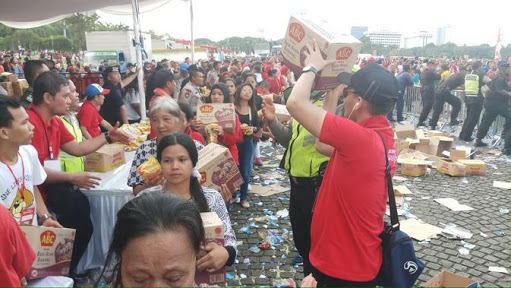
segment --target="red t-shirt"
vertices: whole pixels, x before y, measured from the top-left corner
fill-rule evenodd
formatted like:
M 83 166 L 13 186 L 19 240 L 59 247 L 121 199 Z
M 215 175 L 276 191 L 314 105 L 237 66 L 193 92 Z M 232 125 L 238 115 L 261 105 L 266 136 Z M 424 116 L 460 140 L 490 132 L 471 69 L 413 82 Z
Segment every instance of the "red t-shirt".
M 57 116 L 53 116 L 49 124 L 46 120 L 45 120 L 35 106 L 32 104 L 30 108 L 26 111 L 29 116 L 29 121 L 34 127 L 34 135 L 31 143 L 37 150 L 40 163 L 44 166 L 44 161 L 50 159 L 58 159 L 60 147 L 62 145 L 75 140 L 74 136 L 70 133 L 62 122 Z M 46 192 L 43 185 L 39 185 L 39 189 L 44 199 L 46 199 Z M 53 155 L 50 157 L 50 149 Z
M 0 204 L 0 234 L 2 235 L 2 239 L 0 247 L 0 269 L 1 273 L 0 282 L 0 287 L 21 287 L 20 278 L 27 276 L 35 259 L 35 254 L 28 242 L 24 234 L 19 227 L 15 220 L 5 207 Z
M 393 174 L 397 167 L 397 161 L 395 145 L 393 137 L 394 133 L 385 116 L 374 116 L 359 124 L 341 117 L 328 113 L 325 117 L 319 137 L 320 141 L 334 147 L 327 170 L 316 200 L 311 228 L 311 242 L 310 261 L 315 268 L 328 276 L 344 280 L 362 282 L 371 281 L 378 275 L 382 261 L 381 241 L 378 235 L 383 231 L 384 215 L 386 209 L 387 193 L 384 150 L 383 144 L 376 131 L 382 135 L 388 148 L 388 155 Z
M 99 113 L 96 107 L 88 100 L 84 101 L 77 114 L 77 118 L 80 120 L 80 125 L 85 127 L 92 138 L 99 136 L 101 133 L 99 125 L 103 120 L 102 116 Z

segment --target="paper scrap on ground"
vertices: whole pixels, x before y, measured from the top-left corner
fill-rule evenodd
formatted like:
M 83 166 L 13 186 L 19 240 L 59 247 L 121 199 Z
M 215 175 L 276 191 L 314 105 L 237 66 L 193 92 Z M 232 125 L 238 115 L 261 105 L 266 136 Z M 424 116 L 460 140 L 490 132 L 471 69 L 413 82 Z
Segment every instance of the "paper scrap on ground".
M 254 193 L 259 195 L 262 196 L 268 196 L 276 194 L 287 191 L 290 189 L 288 188 L 275 185 L 262 186 L 258 185 L 251 185 L 251 189 L 250 193 Z
M 402 216 L 404 214 L 405 210 L 403 209 L 397 208 L 397 212 L 398 216 Z M 388 216 L 390 216 L 390 210 L 387 206 L 385 214 Z
M 495 272 L 509 274 L 508 270 L 506 268 L 502 267 L 494 267 L 490 266 L 488 270 L 491 272 Z
M 275 155 L 275 158 L 279 159 L 277 160 L 282 160 L 283 156 L 282 154 L 278 155 Z
M 473 235 L 470 231 L 452 224 L 447 224 L 449 225 L 445 225 L 445 227 L 442 231 L 442 233 L 448 234 L 451 236 L 445 236 L 451 239 L 470 239 Z
M 511 189 L 511 183 L 502 181 L 494 181 L 493 183 L 493 187 L 505 189 Z
M 394 186 L 394 190 L 395 194 L 400 195 L 409 195 L 413 194 L 408 188 L 407 186 L 403 185 L 396 185 L 398 186 Z
M 443 229 L 436 226 L 425 223 L 417 219 L 408 219 L 400 222 L 400 228 L 403 232 L 407 233 L 410 237 L 418 241 L 422 241 L 433 237 L 441 233 Z
M 267 180 L 280 179 L 284 178 L 284 176 L 278 173 L 268 173 L 270 174 L 265 174 L 261 175 L 261 177 L 263 180 Z
M 392 179 L 396 181 L 407 181 L 408 179 L 406 177 L 398 176 L 394 176 Z
M 437 202 L 444 206 L 445 206 L 453 211 L 457 211 L 455 212 L 462 211 L 468 211 L 473 210 L 473 208 L 466 205 L 460 204 L 459 205 L 458 201 L 452 198 L 440 198 L 438 199 L 433 199 Z

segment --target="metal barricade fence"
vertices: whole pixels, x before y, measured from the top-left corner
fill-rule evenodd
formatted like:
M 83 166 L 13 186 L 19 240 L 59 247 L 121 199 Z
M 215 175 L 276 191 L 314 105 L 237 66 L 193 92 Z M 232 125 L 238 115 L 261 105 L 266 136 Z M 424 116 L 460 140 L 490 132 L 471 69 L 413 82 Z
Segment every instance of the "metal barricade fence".
M 422 110 L 421 87 L 420 85 L 414 85 L 406 88 L 404 96 L 404 113 L 413 118 L 418 118 Z M 503 131 L 505 119 L 504 117 L 498 116 L 490 128 L 487 136 L 495 136 L 500 135 Z M 461 110 L 458 119 L 465 120 L 467 114 L 465 102 L 465 96 L 463 90 L 454 90 L 450 92 L 455 96 L 459 98 L 461 102 Z M 450 122 L 450 115 L 452 111 L 452 106 L 445 102 L 443 112 L 440 116 L 440 121 L 446 123 Z M 480 117 L 484 114 L 484 108 L 483 110 Z

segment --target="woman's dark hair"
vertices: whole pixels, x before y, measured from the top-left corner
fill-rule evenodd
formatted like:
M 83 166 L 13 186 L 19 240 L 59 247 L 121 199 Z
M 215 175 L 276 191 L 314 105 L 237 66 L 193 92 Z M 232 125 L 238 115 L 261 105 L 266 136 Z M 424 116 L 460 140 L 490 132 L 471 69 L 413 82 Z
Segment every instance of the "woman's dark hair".
M 59 74 L 55 72 L 51 71 L 45 71 L 38 76 L 35 80 L 33 86 L 33 104 L 37 106 L 43 102 L 45 92 L 50 94 L 50 95 L 54 96 L 60 91 L 63 86 L 68 86 L 68 81 Z
M 226 78 L 224 81 L 224 82 L 227 86 L 227 82 L 229 81 L 233 83 L 236 89 L 238 85 L 237 84 L 235 80 L 231 78 Z
M 205 100 L 206 103 L 212 103 L 211 96 L 212 93 L 214 89 L 220 89 L 224 96 L 224 100 L 223 103 L 230 103 L 229 93 L 227 85 L 223 83 L 219 82 L 215 84 L 212 87 L 209 95 Z
M 256 88 L 252 87 L 252 85 L 248 83 L 243 83 L 245 84 L 240 85 L 237 90 L 235 96 L 234 104 L 239 107 L 241 98 L 240 99 L 241 90 L 246 86 L 250 87 L 252 90 L 253 91 L 251 99 L 248 102 L 248 104 L 252 111 L 253 114 L 255 110 L 256 112 L 255 103 L 255 98 L 257 97 L 257 93 Z
M 256 78 L 254 74 L 247 70 L 248 71 L 243 72 L 242 74 L 243 82 L 246 82 L 246 79 L 250 77 L 254 78 L 256 81 Z
M 43 65 L 46 65 L 44 61 L 40 60 L 30 60 L 25 62 L 23 67 L 25 78 L 30 86 L 32 86 L 35 79 L 34 79 L 37 72 L 39 70 L 43 68 Z
M 167 147 L 175 145 L 180 145 L 184 147 L 188 152 L 190 158 L 192 162 L 193 167 L 195 167 L 198 161 L 198 152 L 194 142 L 189 136 L 183 133 L 172 133 L 166 136 L 158 143 L 157 150 L 157 160 L 161 162 L 163 152 Z M 192 175 L 190 178 L 190 190 L 192 198 L 195 202 L 199 208 L 200 212 L 210 212 L 209 207 L 201 186 L 198 179 Z
M 137 197 L 125 204 L 117 214 L 117 220 L 114 229 L 112 240 L 103 270 L 95 286 L 97 287 L 107 268 L 113 268 L 115 279 L 112 284 L 113 287 L 122 287 L 121 266 L 122 261 L 121 256 L 128 243 L 134 239 L 155 233 L 174 231 L 185 231 L 194 250 L 198 253 L 205 234 L 201 217 L 199 211 L 194 203 L 183 198 L 172 194 L 161 191 L 145 193 Z

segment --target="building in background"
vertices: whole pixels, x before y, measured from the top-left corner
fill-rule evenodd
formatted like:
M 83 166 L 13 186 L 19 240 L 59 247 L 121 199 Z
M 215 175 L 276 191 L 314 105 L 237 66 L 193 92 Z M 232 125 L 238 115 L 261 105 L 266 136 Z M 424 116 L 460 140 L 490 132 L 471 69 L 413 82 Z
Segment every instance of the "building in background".
M 433 35 L 433 34 L 427 31 L 419 31 L 403 38 L 403 48 L 408 48 L 423 47 L 430 43 L 432 43 Z
M 365 36 L 369 38 L 370 42 L 373 44 L 379 44 L 387 47 L 390 46 L 394 46 L 401 47 L 401 42 L 402 34 L 400 33 L 385 30 L 382 30 L 378 31 L 371 31 L 366 33 Z
M 444 26 L 437 28 L 437 31 L 435 44 L 438 46 L 443 45 L 449 42 L 452 42 L 451 27 L 449 26 Z
M 356 38 L 359 39 L 361 39 L 365 34 L 368 30 L 368 27 L 364 26 L 352 26 L 351 29 L 351 35 Z

